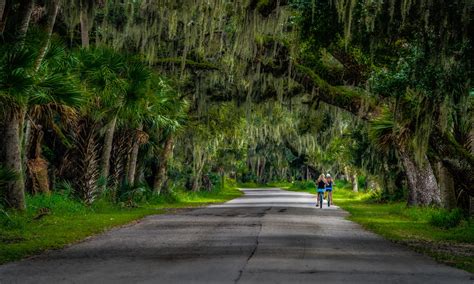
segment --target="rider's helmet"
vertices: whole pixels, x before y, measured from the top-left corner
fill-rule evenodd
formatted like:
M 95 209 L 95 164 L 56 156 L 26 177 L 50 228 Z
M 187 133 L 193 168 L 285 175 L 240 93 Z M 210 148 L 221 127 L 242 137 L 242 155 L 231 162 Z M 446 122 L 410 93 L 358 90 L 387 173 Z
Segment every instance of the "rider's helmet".
M 328 178 L 332 177 L 331 176 L 329 173 L 325 176 Z

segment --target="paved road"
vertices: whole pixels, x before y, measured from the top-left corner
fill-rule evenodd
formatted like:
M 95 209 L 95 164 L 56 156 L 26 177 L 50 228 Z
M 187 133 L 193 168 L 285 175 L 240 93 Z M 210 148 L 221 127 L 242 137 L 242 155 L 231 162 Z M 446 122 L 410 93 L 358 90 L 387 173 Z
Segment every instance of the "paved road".
M 288 192 L 276 189 L 245 189 L 245 196 L 221 205 L 170 215 L 151 216 L 132 226 L 113 230 L 101 235 L 59 251 L 52 251 L 35 258 L 6 265 L 0 267 L 0 283 L 7 283 L 182 283 L 388 283 L 473 283 L 471 274 L 436 263 L 430 259 L 384 240 L 378 236 L 364 230 L 355 223 L 345 220 L 347 213 L 336 207 L 319 209 L 314 207 L 314 196 L 304 193 Z

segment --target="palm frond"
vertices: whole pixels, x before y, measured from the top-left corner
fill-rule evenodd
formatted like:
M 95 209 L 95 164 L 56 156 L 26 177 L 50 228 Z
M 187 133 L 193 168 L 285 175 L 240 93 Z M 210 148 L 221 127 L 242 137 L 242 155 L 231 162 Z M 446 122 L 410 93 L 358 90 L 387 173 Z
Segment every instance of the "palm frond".
M 58 73 L 52 73 L 54 74 L 49 74 L 39 79 L 35 86 L 35 91 L 31 98 L 31 102 L 34 104 L 45 104 L 52 103 L 61 104 L 78 107 L 83 103 L 85 99 L 77 81 L 70 75 Z
M 393 144 L 396 140 L 396 123 L 394 119 L 393 114 L 386 108 L 379 117 L 370 122 L 369 129 L 369 137 L 377 147 L 381 150 L 388 150 Z

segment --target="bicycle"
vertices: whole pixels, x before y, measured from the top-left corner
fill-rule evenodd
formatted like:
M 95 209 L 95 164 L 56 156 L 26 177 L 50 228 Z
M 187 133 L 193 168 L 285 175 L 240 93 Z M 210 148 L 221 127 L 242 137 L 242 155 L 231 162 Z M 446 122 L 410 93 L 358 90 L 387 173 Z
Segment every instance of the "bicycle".
M 317 194 L 317 200 L 320 201 L 316 203 L 319 203 L 320 208 L 322 208 L 323 204 L 324 191 L 323 193 L 323 191 L 319 191 L 319 188 Z M 316 204 L 316 208 L 318 205 L 319 204 Z

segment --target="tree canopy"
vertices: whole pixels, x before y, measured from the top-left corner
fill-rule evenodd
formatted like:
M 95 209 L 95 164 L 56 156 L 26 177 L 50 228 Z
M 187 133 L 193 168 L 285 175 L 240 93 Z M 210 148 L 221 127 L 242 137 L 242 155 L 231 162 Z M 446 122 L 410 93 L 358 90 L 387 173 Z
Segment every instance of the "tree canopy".
M 467 210 L 474 195 L 474 96 L 472 67 L 474 30 L 472 1 L 410 0 L 213 0 L 209 1 L 171 0 L 77 0 L 73 1 L 7 0 L 0 3 L 0 30 L 2 34 L 0 62 L 1 155 L 0 176 L 4 206 L 24 209 L 24 194 L 47 193 L 61 183 L 70 183 L 78 197 L 90 203 L 103 194 L 118 202 L 139 188 L 146 188 L 154 194 L 164 194 L 178 186 L 194 191 L 205 190 L 224 181 L 225 175 L 244 181 L 260 182 L 306 180 L 327 172 L 370 190 L 381 191 L 384 199 L 406 199 L 409 205 L 459 207 Z

